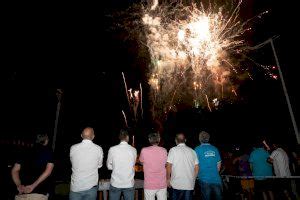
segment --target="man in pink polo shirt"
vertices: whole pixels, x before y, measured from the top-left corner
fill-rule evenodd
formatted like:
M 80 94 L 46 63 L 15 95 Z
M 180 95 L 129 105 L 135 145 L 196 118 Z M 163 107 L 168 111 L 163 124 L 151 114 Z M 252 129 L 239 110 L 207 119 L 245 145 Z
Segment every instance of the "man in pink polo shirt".
M 165 148 L 158 146 L 160 139 L 160 135 L 157 133 L 151 133 L 148 137 L 149 141 L 152 146 L 147 147 L 142 149 L 139 160 L 143 164 L 144 174 L 144 190 L 145 200 L 154 200 L 156 195 L 157 200 L 167 200 L 167 189 L 166 172 L 167 152 Z

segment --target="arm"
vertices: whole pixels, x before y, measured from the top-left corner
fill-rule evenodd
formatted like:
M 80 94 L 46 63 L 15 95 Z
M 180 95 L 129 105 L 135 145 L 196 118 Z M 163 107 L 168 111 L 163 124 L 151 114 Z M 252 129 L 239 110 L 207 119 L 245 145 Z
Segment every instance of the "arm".
M 47 163 L 46 168 L 44 171 L 34 183 L 25 187 L 25 193 L 31 193 L 36 187 L 50 176 L 53 170 L 54 166 L 54 164 L 52 163 Z
M 15 163 L 15 164 L 11 171 L 11 174 L 13 181 L 17 187 L 18 190 L 20 194 L 24 193 L 24 187 L 21 183 L 20 176 L 19 178 L 19 174 L 21 167 L 21 165 L 17 163 Z
M 167 182 L 169 188 L 170 186 L 170 182 L 172 170 L 172 164 L 168 162 L 167 163 L 167 167 L 166 165 L 167 173 Z
M 195 177 L 199 176 L 198 175 L 199 169 L 200 168 L 199 161 L 196 151 L 193 151 L 195 159 L 195 165 L 194 169 Z
M 107 164 L 107 168 L 110 170 L 114 169 L 113 168 L 113 162 L 111 148 L 108 153 L 107 163 L 105 164 Z
M 194 168 L 195 176 L 196 178 L 198 176 L 199 168 L 199 164 L 196 164 Z
M 249 162 L 251 171 L 253 170 L 253 159 L 254 161 L 253 157 L 253 153 L 251 153 L 249 157 L 248 162 Z
M 142 148 L 139 158 L 139 163 L 143 165 L 144 159 L 144 155 L 143 150 Z
M 218 172 L 220 172 L 221 168 L 222 164 L 221 166 L 221 162 L 220 160 L 217 164 Z
M 222 174 L 225 172 L 226 168 L 224 165 L 221 165 L 221 169 L 220 169 L 219 173 Z
M 216 151 L 217 153 L 216 154 L 217 158 L 216 156 L 218 162 L 217 163 L 217 167 L 219 173 L 221 171 L 221 167 L 222 165 L 221 164 L 222 162 L 220 154 L 218 150 Z

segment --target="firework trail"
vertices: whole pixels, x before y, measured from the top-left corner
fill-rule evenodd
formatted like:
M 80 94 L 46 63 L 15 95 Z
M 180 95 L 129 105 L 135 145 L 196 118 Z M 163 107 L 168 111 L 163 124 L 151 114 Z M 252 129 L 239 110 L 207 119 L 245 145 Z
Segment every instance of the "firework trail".
M 124 73 L 122 71 L 122 76 L 125 89 L 127 99 L 128 103 L 129 107 L 130 105 L 130 101 L 129 103 L 130 99 L 129 101 L 128 90 L 127 85 Z
M 128 128 L 128 124 L 126 116 L 124 111 L 122 109 L 122 112 L 127 129 Z

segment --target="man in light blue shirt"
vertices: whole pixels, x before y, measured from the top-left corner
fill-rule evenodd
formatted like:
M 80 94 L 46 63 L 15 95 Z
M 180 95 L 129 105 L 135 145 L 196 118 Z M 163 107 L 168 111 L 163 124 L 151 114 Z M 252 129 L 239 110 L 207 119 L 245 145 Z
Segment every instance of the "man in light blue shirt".
M 219 173 L 221 166 L 221 160 L 219 152 L 217 148 L 210 144 L 209 143 L 210 136 L 207 132 L 203 131 L 199 133 L 199 140 L 201 144 L 195 148 L 196 153 L 199 161 L 199 165 L 200 171 L 199 169 L 198 177 L 201 189 L 201 195 L 203 200 L 210 200 L 214 193 L 215 199 L 220 200 L 222 199 L 222 182 Z
M 274 199 L 274 197 L 272 191 L 272 183 L 267 179 L 263 177 L 266 176 L 273 176 L 272 167 L 272 165 L 267 162 L 267 158 L 268 159 L 270 155 L 266 149 L 265 151 L 264 145 L 262 141 L 259 141 L 257 144 L 255 149 L 251 152 L 250 156 L 249 161 L 252 171 L 253 176 L 257 176 L 255 178 L 255 191 L 263 196 L 264 199 L 268 199 L 268 195 L 269 195 L 269 199 Z
M 270 155 L 263 147 L 258 147 L 260 148 L 255 148 L 250 155 L 249 161 L 251 165 L 252 171 L 253 176 L 273 176 L 272 169 L 272 165 L 267 162 L 267 158 L 268 159 Z M 264 180 L 266 179 L 262 177 L 258 177 L 254 179 L 257 180 Z

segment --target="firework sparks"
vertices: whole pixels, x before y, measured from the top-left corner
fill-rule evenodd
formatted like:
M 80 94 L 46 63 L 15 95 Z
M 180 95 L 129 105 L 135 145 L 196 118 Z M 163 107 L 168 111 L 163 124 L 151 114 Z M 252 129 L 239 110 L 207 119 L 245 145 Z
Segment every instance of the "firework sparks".
M 208 96 L 206 94 L 205 96 L 207 103 L 207 105 L 210 111 L 211 113 L 212 111 L 212 110 L 209 103 Z
M 143 119 L 143 95 L 142 84 L 141 83 L 139 84 L 140 88 L 140 92 L 141 96 L 140 98 L 141 112 L 141 116 Z
M 239 12 L 242 1 L 237 3 L 231 12 L 227 12 L 225 8 L 211 5 L 206 9 L 202 4 L 200 9 L 194 4 L 187 6 L 180 4 L 170 6 L 163 4 L 158 6 L 158 1 L 154 0 L 150 9 L 144 8 L 142 20 L 146 35 L 146 44 L 149 50 L 152 62 L 149 82 L 152 88 L 155 97 L 154 104 L 161 113 L 171 104 L 178 102 L 184 96 L 189 96 L 196 102 L 206 103 L 210 111 L 212 110 L 209 104 L 208 97 L 217 98 L 223 98 L 224 92 L 228 93 L 233 92 L 236 97 L 237 95 L 236 91 L 232 89 L 233 85 L 229 78 L 232 73 L 237 73 L 238 63 L 234 64 L 234 55 L 243 52 L 245 43 L 242 37 L 245 32 L 250 29 L 246 28 L 247 22 L 243 23 L 239 20 Z

